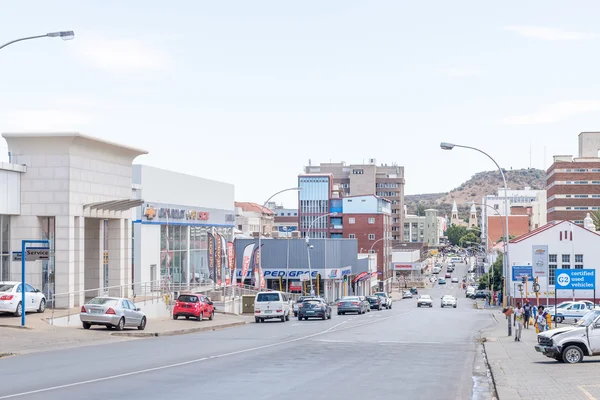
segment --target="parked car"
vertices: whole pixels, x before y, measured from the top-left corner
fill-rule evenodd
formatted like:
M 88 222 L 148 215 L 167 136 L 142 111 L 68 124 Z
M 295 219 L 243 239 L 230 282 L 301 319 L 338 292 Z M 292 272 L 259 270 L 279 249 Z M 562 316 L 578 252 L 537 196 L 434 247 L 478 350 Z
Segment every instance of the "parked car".
M 438 285 L 446 284 L 446 280 L 444 278 L 440 278 L 438 281 Z
M 420 307 L 424 306 L 427 307 L 433 307 L 433 304 L 431 296 L 427 295 L 421 295 L 417 301 L 417 306 Z
M 143 311 L 132 302 L 126 298 L 106 297 L 97 297 L 92 299 L 81 307 L 80 314 L 80 320 L 84 329 L 89 329 L 93 325 L 102 325 L 109 329 L 115 328 L 119 331 L 129 327 L 144 330 L 146 326 L 147 319 Z
M 383 308 L 383 304 L 382 299 L 378 296 L 367 296 L 367 300 L 369 301 L 370 307 L 372 309 L 382 310 Z
M 402 299 L 409 299 L 413 298 L 413 294 L 409 291 L 404 291 L 402 297 Z
M 448 306 L 450 307 L 457 308 L 457 300 L 454 296 L 448 295 L 443 295 L 441 299 L 441 308 L 443 308 Z
M 392 307 L 393 302 L 392 298 L 387 294 L 389 293 L 381 292 L 377 292 L 373 295 L 375 295 L 382 298 L 382 301 L 385 301 L 384 306 L 387 309 L 391 309 Z
M 16 316 L 21 316 L 22 312 L 22 299 L 21 282 L 16 282 L 8 281 L 6 282 L 0 282 L 0 312 L 5 313 L 12 313 Z M 26 283 L 25 286 L 25 312 L 37 311 L 39 313 L 44 313 L 46 306 L 46 299 L 43 293 Z
M 488 293 L 486 291 L 480 290 L 478 291 L 477 291 L 473 297 L 475 299 L 483 299 L 487 298 Z
M 471 286 L 469 286 L 465 292 L 467 298 L 474 298 L 476 291 L 475 287 Z
M 563 322 L 566 319 L 574 319 L 576 323 L 576 321 L 580 319 L 591 310 L 596 308 L 592 302 L 580 301 L 568 305 L 562 308 L 558 308 L 556 313 L 553 317 L 556 322 L 559 323 Z
M 341 298 L 337 305 L 337 311 L 338 315 L 343 315 L 347 313 L 352 313 L 363 314 L 367 312 L 364 302 L 357 296 L 346 296 Z
M 370 303 L 367 299 L 366 296 L 358 296 L 365 306 L 365 310 L 366 308 L 367 312 L 370 312 L 371 310 Z
M 297 317 L 298 315 L 298 310 L 299 306 L 304 300 L 312 298 L 315 298 L 315 296 L 300 296 L 297 301 L 293 304 L 293 311 L 294 317 Z
M 176 301 L 173 311 L 173 319 L 177 320 L 179 316 L 185 317 L 187 320 L 191 317 L 195 318 L 199 321 L 202 321 L 206 316 L 209 320 L 213 320 L 215 311 L 213 303 L 207 296 L 200 294 L 181 294 Z
M 275 291 L 270 291 L 268 292 L 260 292 L 256 294 L 254 307 L 255 321 L 256 323 L 263 322 L 268 319 L 280 319 L 282 322 L 289 321 L 290 315 L 292 308 L 286 293 Z
M 324 299 L 320 298 L 306 298 L 301 304 L 298 309 L 298 320 L 307 320 L 310 318 L 320 318 L 324 320 L 331 319 L 331 307 L 326 303 Z

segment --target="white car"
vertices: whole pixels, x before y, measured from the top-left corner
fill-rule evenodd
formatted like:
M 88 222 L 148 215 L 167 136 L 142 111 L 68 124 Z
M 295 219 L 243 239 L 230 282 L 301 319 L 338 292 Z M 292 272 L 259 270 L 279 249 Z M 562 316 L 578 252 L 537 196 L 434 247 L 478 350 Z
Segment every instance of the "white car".
M 428 307 L 433 307 L 433 303 L 432 299 L 430 295 L 422 295 L 418 298 L 417 303 L 417 307 L 423 307 L 421 306 Z
M 402 298 L 405 299 L 410 299 L 408 298 L 412 299 L 413 297 L 412 293 L 409 291 L 404 291 L 403 294 Z
M 457 300 L 454 296 L 448 295 L 443 295 L 441 299 L 441 308 L 443 308 L 448 306 L 450 307 L 457 308 Z
M 16 316 L 21 316 L 22 310 L 22 299 L 21 282 L 14 282 L 8 281 L 6 282 L 0 282 L 0 312 L 7 313 L 12 313 Z M 27 312 L 36 311 L 40 313 L 44 313 L 46 306 L 46 299 L 43 293 L 26 283 L 25 286 L 25 301 L 26 305 L 25 310 Z
M 281 322 L 289 321 L 290 315 L 293 311 L 286 293 L 275 291 L 270 291 L 266 292 L 260 292 L 256 294 L 254 307 L 255 323 L 264 322 L 268 319 L 280 319 Z
M 383 307 L 387 309 L 391 309 L 392 307 L 393 300 L 392 299 L 387 293 L 383 292 L 377 292 L 373 294 L 381 299 Z
M 579 301 L 568 305 L 562 308 L 558 307 L 556 314 L 554 315 L 554 319 L 557 323 L 561 323 L 566 319 L 574 319 L 576 323 L 576 321 L 580 319 L 586 314 L 590 311 L 594 309 L 598 309 L 598 307 L 595 307 L 593 303 L 588 301 Z
M 458 283 L 459 281 L 458 277 L 453 277 L 451 280 L 452 283 Z

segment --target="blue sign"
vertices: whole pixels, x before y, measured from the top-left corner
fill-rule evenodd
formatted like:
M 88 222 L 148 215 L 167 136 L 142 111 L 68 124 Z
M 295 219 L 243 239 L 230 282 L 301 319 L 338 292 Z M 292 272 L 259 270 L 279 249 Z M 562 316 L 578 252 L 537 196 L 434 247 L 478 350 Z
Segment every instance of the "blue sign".
M 279 232 L 286 233 L 292 232 L 297 230 L 297 227 L 295 226 L 279 226 L 278 228 Z
M 555 289 L 569 289 L 573 290 L 580 289 L 595 290 L 595 269 L 557 269 L 555 273 Z
M 528 276 L 528 281 L 533 281 L 533 267 L 531 266 L 513 266 L 512 269 L 512 281 L 521 281 L 524 276 Z

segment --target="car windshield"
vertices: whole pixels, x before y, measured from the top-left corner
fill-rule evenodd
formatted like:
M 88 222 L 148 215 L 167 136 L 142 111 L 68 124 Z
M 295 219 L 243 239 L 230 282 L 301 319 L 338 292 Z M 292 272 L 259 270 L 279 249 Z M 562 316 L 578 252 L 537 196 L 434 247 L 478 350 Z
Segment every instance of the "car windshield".
M 306 300 L 312 298 L 311 296 L 301 296 L 297 301 L 297 303 L 301 303 Z
M 377 293 L 375 295 L 380 297 L 384 297 L 387 295 L 384 293 Z
M 15 286 L 15 284 L 0 284 L 0 292 L 5 292 L 12 291 Z
M 98 297 L 89 301 L 88 304 L 95 305 L 117 306 L 119 300 L 114 298 L 104 298 Z
M 446 300 L 452 300 L 455 298 L 452 296 L 446 295 L 448 296 L 444 296 L 443 299 Z
M 586 327 L 590 326 L 600 315 L 600 310 L 596 310 L 586 313 L 576 324 L 577 326 L 581 326 Z
M 277 293 L 259 293 L 257 299 L 258 302 L 268 302 L 279 301 L 279 294 Z
M 178 299 L 179 302 L 192 303 L 198 302 L 198 298 L 197 296 L 185 295 L 180 295 Z
M 422 294 L 421 299 L 430 299 L 432 298 L 428 295 L 423 295 Z
M 370 296 L 366 298 L 370 301 L 377 301 L 378 299 L 378 297 L 376 296 Z
M 319 299 L 308 299 L 304 301 L 303 300 L 303 304 L 319 304 L 323 302 Z
M 343 297 L 342 300 L 345 301 L 358 301 L 361 300 L 357 297 Z

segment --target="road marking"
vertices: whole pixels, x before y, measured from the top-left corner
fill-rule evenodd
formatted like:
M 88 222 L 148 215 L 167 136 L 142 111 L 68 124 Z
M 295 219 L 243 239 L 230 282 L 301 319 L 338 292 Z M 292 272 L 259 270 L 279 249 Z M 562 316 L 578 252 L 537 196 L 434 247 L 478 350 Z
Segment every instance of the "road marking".
M 205 357 L 187 361 L 125 373 L 66 384 L 35 390 L 8 395 L 0 396 L 0 400 L 20 397 L 74 387 L 95 383 L 152 372 L 164 370 L 197 363 L 214 359 L 222 358 L 231 356 L 279 346 L 304 340 L 329 333 L 336 328 L 341 327 L 336 332 L 381 322 L 394 317 L 390 316 L 383 319 L 375 320 L 355 325 L 348 325 L 342 328 L 346 321 L 337 324 L 323 331 L 308 335 L 275 343 L 217 355 Z
M 586 387 L 590 388 L 593 387 L 599 387 L 600 385 L 586 385 L 584 386 L 578 386 L 578 387 L 584 394 L 589 400 L 597 400 L 597 398 L 595 397 L 585 389 L 583 388 Z

